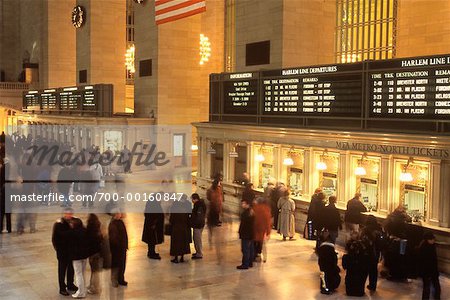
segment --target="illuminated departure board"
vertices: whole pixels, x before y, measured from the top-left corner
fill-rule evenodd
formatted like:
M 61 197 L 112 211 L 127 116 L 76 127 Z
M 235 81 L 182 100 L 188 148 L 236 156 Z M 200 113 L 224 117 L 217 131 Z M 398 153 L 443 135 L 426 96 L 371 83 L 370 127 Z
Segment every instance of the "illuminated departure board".
M 73 87 L 68 87 L 24 92 L 23 99 L 23 109 L 26 111 L 33 111 L 34 113 L 57 114 L 94 115 L 107 116 L 111 116 L 113 111 L 113 85 L 109 84 L 98 84 Z
M 226 74 L 224 84 L 224 112 L 228 114 L 257 114 L 258 80 L 254 73 L 237 73 L 235 74 Z
M 370 107 L 370 117 L 375 118 L 402 118 L 427 119 L 431 120 L 436 119 L 448 119 L 450 116 L 450 56 L 444 56 L 440 57 L 434 57 L 411 59 L 405 59 L 383 62 L 376 62 L 372 63 L 368 76 L 369 78 L 368 83 Z M 378 68 L 381 70 L 374 70 Z
M 363 79 L 361 71 L 361 64 L 352 64 L 350 65 L 336 65 L 312 67 L 267 71 L 263 71 L 261 78 L 263 89 L 263 105 L 262 114 L 267 115 L 323 115 L 357 117 L 361 116 L 361 102 Z

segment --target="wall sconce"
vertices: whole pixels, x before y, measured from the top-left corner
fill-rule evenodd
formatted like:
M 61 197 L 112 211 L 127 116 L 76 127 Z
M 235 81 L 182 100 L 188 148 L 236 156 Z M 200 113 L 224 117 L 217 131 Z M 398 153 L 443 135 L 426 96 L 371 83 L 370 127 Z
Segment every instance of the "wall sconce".
M 290 166 L 292 166 L 294 163 L 293 158 L 292 160 L 291 154 L 293 150 L 293 147 L 291 147 L 287 154 L 287 158 L 286 156 L 283 161 L 283 165 Z
M 130 73 L 135 73 L 135 47 L 136 46 L 132 45 L 126 50 L 125 58 L 125 62 L 126 68 Z
M 367 154 L 365 153 L 363 153 L 360 160 L 358 160 L 358 165 L 355 170 L 355 175 L 358 176 L 365 176 L 367 174 L 366 170 L 363 166 L 364 159 L 367 159 Z
M 316 169 L 320 171 L 323 171 L 327 169 L 327 165 L 323 160 L 323 158 L 327 156 L 328 155 L 328 151 L 329 150 L 325 149 L 320 157 L 320 161 L 316 164 Z
M 198 151 L 199 147 L 198 149 L 198 145 L 194 144 L 192 144 L 191 147 L 191 151 Z
M 209 61 L 209 57 L 211 56 L 211 43 L 209 42 L 209 38 L 204 35 L 205 34 L 200 34 L 200 60 L 199 64 L 202 65 L 206 62 Z
M 407 172 L 409 166 L 413 161 L 413 157 L 410 157 L 407 162 L 407 163 L 401 173 L 399 178 L 401 182 L 409 182 L 413 181 L 413 177 L 411 173 L 409 172 Z
M 258 151 L 258 153 L 255 158 L 256 161 L 261 162 L 265 160 L 265 158 L 263 154 L 263 151 L 264 143 L 263 143 Z

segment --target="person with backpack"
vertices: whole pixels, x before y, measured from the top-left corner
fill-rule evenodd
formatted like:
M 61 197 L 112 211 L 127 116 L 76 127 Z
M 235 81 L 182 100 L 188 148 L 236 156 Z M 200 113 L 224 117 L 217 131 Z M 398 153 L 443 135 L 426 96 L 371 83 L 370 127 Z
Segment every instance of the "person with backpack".
M 318 254 L 318 262 L 320 270 L 320 289 L 321 293 L 329 295 L 333 293 L 335 289 L 337 289 L 340 284 L 341 280 L 340 274 L 340 269 L 338 266 L 338 261 L 337 254 L 335 250 L 335 246 L 328 231 L 323 230 L 320 235 L 319 239 L 323 241 L 318 248 L 317 252 Z
M 346 287 L 346 296 L 352 296 L 361 297 L 365 295 L 365 283 L 367 279 L 369 266 L 368 260 L 367 249 L 365 244 L 361 240 L 358 233 L 355 231 L 346 246 L 347 253 L 342 258 L 342 266 L 346 271 L 345 283 Z
M 369 283 L 367 287 L 369 290 L 374 292 L 376 291 L 378 275 L 378 263 L 380 260 L 381 251 L 384 249 L 386 238 L 383 232 L 382 228 L 378 223 L 376 219 L 372 214 L 367 217 L 365 228 L 362 230 L 361 237 L 366 244 L 368 252 L 368 269 Z

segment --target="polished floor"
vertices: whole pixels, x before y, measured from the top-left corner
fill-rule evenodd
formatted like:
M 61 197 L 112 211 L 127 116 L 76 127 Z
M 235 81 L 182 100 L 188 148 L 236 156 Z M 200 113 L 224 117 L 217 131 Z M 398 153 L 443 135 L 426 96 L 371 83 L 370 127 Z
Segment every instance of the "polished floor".
M 109 282 L 109 271 L 104 271 L 102 275 L 103 290 L 100 295 L 88 295 L 93 299 L 295 299 L 347 299 L 343 282 L 336 293 L 330 296 L 320 295 L 319 290 L 319 283 L 317 259 L 313 252 L 314 243 L 298 237 L 295 241 L 283 241 L 274 232 L 268 246 L 269 257 L 267 263 L 257 263 L 253 269 L 238 272 L 235 267 L 240 263 L 240 245 L 237 234 L 238 225 L 236 219 L 230 217 L 223 227 L 217 228 L 213 233 L 211 242 L 208 241 L 208 233 L 204 231 L 205 258 L 201 260 L 190 260 L 181 264 L 170 263 L 168 238 L 158 249 L 164 259 L 160 261 L 150 260 L 146 258 L 146 245 L 140 241 L 143 221 L 143 214 L 128 214 L 126 220 L 130 241 L 126 274 L 126 279 L 129 283 L 128 287 L 112 288 Z M 53 222 L 59 217 L 54 214 L 38 215 L 37 232 L 32 234 L 27 232 L 21 235 L 4 233 L 0 237 L 0 299 L 70 299 L 58 294 L 57 265 L 55 254 L 51 244 L 51 231 Z M 364 299 L 421 299 L 421 282 L 415 279 L 410 283 L 394 283 L 381 279 L 376 293 L 367 295 Z M 441 275 L 442 299 L 450 299 L 450 279 Z M 107 225 L 110 216 L 102 215 L 103 224 Z M 87 216 L 80 211 L 78 216 L 85 220 Z M 89 277 L 89 269 L 85 276 Z

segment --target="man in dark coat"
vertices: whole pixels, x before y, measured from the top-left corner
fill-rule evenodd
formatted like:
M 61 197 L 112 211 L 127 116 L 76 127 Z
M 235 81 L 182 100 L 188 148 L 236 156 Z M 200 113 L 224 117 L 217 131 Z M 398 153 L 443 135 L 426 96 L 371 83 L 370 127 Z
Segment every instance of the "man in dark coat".
M 325 195 L 320 188 L 317 188 L 311 198 L 311 200 L 310 205 L 308 209 L 307 224 L 310 220 L 312 223 L 313 230 L 313 234 L 317 237 L 319 235 L 320 231 L 322 228 L 322 224 L 319 224 L 321 220 L 321 213 L 322 213 L 325 206 L 324 199 L 325 201 Z
M 145 212 L 145 218 L 142 237 L 142 241 L 148 244 L 148 250 L 147 257 L 151 259 L 156 259 L 160 260 L 161 256 L 155 250 L 155 246 L 164 242 L 164 214 L 161 205 L 159 201 L 148 201 L 146 205 Z
M 194 204 L 192 211 L 190 222 L 193 229 L 193 236 L 194 244 L 196 252 L 192 255 L 192 259 L 203 259 L 202 244 L 202 233 L 205 225 L 206 211 L 206 205 L 203 199 L 201 199 L 197 193 L 193 193 L 191 197 L 192 201 Z
M 342 223 L 339 211 L 335 206 L 335 204 L 337 200 L 336 196 L 330 196 L 329 199 L 329 203 L 324 209 L 324 213 L 322 217 L 323 221 L 322 221 L 324 230 L 325 229 L 329 231 L 330 237 L 332 243 L 335 244 L 338 236 L 339 229 L 342 229 Z
M 186 195 L 183 195 L 181 201 L 174 203 L 172 207 L 169 220 L 172 228 L 171 230 L 171 234 L 170 255 L 175 257 L 170 261 L 174 263 L 184 262 L 184 254 L 190 254 L 190 244 L 192 240 L 190 222 L 190 216 L 191 208 L 188 209 L 189 202 Z M 180 256 L 180 260 L 178 260 L 178 256 Z
M 424 234 L 423 240 L 419 248 L 419 265 L 420 275 L 423 280 L 423 288 L 422 299 L 429 299 L 430 295 L 430 288 L 432 284 L 434 290 L 433 297 L 435 299 L 440 299 L 441 287 L 440 288 L 439 278 L 438 263 L 436 251 L 435 241 L 435 237 L 432 232 L 428 232 Z
M 72 263 L 72 258 L 70 238 L 72 229 L 70 224 L 73 218 L 73 210 L 70 208 L 65 208 L 63 217 L 57 220 L 53 227 L 52 242 L 53 246 L 56 251 L 58 262 L 58 269 L 59 289 L 60 294 L 65 296 L 69 295 L 68 290 L 75 293 L 78 289 L 74 284 L 74 271 Z M 66 273 L 67 275 L 67 284 L 65 283 Z
M 126 255 L 128 248 L 128 240 L 127 231 L 124 223 L 122 219 L 122 215 L 120 211 L 116 210 L 110 223 L 108 228 L 110 248 L 111 252 L 111 278 L 113 287 L 117 287 L 120 285 L 127 286 L 128 283 L 125 281 L 124 276 L 126 265 Z
M 346 227 L 348 231 L 353 232 L 354 231 L 359 232 L 359 225 L 362 224 L 362 217 L 361 213 L 367 211 L 367 209 L 361 201 L 361 193 L 355 193 L 355 194 L 354 198 L 353 198 L 347 202 L 347 209 L 345 215 L 345 217 Z
M 318 259 L 319 267 L 321 272 L 320 277 L 320 290 L 322 294 L 331 294 L 334 290 L 338 288 L 341 278 L 339 274 L 340 270 L 337 263 L 338 261 L 334 243 L 331 242 L 331 238 L 328 232 L 322 232 L 324 242 L 321 243 L 317 251 L 318 255 Z
M 241 219 L 239 229 L 239 237 L 241 240 L 242 261 L 241 265 L 237 266 L 237 269 L 247 269 L 253 267 L 254 251 L 254 213 L 249 202 L 242 200 L 241 204 L 243 211 L 240 218 Z
M 247 183 L 244 190 L 243 191 L 242 196 L 242 200 L 244 200 L 248 202 L 248 203 L 252 203 L 255 198 L 255 193 L 253 190 L 253 183 Z

